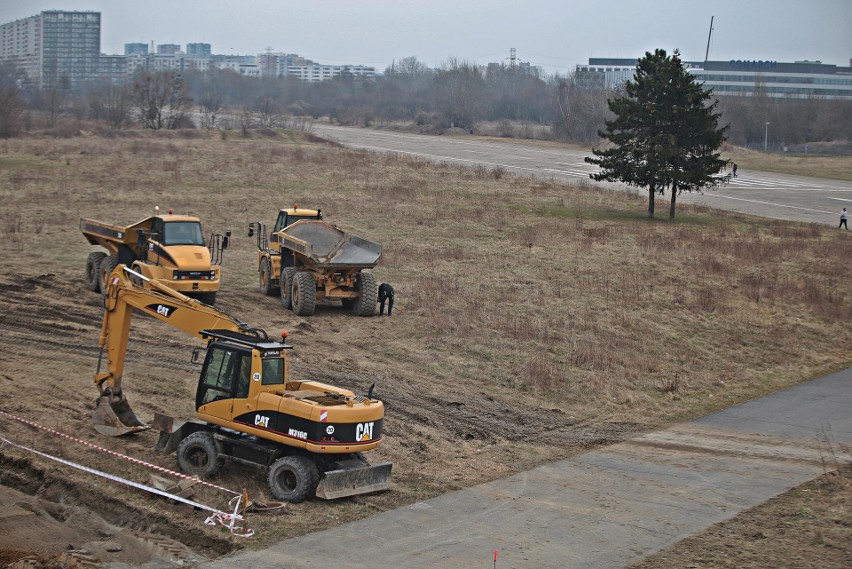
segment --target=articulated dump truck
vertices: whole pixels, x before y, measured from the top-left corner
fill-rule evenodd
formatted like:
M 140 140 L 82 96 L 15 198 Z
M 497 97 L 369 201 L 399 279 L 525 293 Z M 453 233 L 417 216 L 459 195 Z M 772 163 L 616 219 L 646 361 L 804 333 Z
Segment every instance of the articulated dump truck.
M 207 304 L 214 304 L 220 284 L 220 267 L 223 250 L 227 248 L 230 234 L 212 234 L 205 244 L 200 220 L 193 216 L 169 214 L 160 215 L 158 207 L 154 215 L 129 226 L 121 226 L 84 218 L 80 220 L 80 229 L 90 244 L 98 246 L 106 250 L 91 252 L 86 259 L 86 275 L 87 287 L 93 291 L 106 293 L 109 276 L 118 264 L 123 264 L 150 280 L 156 279 L 173 290 L 193 297 Z
M 378 287 L 375 275 L 368 270 L 376 266 L 381 257 L 382 249 L 380 244 L 349 234 L 322 220 L 321 210 L 300 209 L 295 204 L 293 208 L 282 209 L 270 234 L 265 225 L 255 221 L 249 224 L 248 237 L 256 236 L 258 251 L 258 268 L 261 293 L 268 295 L 280 294 L 283 306 L 294 311 L 297 315 L 306 316 L 314 313 L 317 300 L 339 301 L 357 316 L 373 316 L 377 314 L 377 297 Z

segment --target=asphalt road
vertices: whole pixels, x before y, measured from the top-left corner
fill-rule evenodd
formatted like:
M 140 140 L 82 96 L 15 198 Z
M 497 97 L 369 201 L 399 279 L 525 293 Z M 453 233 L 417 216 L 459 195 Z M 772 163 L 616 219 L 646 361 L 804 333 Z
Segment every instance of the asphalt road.
M 690 422 L 482 485 L 452 493 L 330 529 L 281 542 L 265 550 L 239 553 L 208 564 L 208 568 L 299 569 L 334 567 L 344 569 L 498 568 L 505 569 L 595 569 L 624 567 L 817 476 L 838 463 L 852 460 L 848 450 L 852 441 L 852 370 L 842 371 Z M 498 549 L 498 562 L 493 566 L 493 550 Z
M 347 146 L 381 152 L 389 152 L 422 157 L 436 162 L 493 168 L 502 167 L 506 172 L 556 180 L 572 181 L 583 180 L 593 184 L 588 175 L 598 169 L 584 162 L 584 158 L 592 153 L 565 149 L 545 148 L 513 142 L 508 143 L 443 136 L 423 135 L 316 124 L 315 130 L 318 135 L 335 140 Z M 678 199 L 680 203 L 694 203 L 772 218 L 833 225 L 839 223 L 839 212 L 842 207 L 852 208 L 852 183 L 848 182 L 747 170 L 740 168 L 737 176 L 729 185 L 701 194 L 683 194 Z M 660 210 L 667 212 L 669 197 L 664 195 L 657 205 Z M 603 184 L 612 187 L 624 187 L 613 184 Z
M 239 553 L 206 565 L 210 568 L 301 569 L 332 567 L 344 569 L 498 568 L 621 568 L 820 475 L 833 465 L 852 460 L 852 390 L 852 368 L 687 423 L 491 482 L 312 534 L 286 540 L 264 550 Z M 353 147 L 423 156 L 432 160 L 503 168 L 517 173 L 561 179 L 587 179 L 591 167 L 583 162 L 584 153 L 511 144 L 319 126 L 317 132 Z M 727 188 L 682 200 L 764 216 L 808 222 L 835 224 L 842 204 L 852 200 L 852 183 L 739 170 L 739 177 Z

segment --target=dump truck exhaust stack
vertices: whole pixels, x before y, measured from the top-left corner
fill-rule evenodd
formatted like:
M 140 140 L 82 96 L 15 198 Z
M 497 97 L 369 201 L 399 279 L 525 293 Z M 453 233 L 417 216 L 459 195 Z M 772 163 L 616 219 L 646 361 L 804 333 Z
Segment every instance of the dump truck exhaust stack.
M 95 431 L 107 436 L 117 437 L 149 429 L 150 427 L 136 416 L 123 393 L 116 395 L 108 388 L 96 401 L 96 407 L 92 415 Z

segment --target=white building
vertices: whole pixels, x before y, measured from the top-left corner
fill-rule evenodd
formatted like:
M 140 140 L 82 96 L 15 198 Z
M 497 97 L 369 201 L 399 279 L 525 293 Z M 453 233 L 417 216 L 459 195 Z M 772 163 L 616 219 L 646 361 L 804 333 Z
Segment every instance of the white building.
M 752 96 L 756 95 L 780 98 L 800 98 L 817 97 L 830 99 L 839 98 L 852 98 L 852 67 L 840 67 L 819 62 L 803 61 L 789 63 L 766 61 L 731 60 L 731 61 L 684 62 L 684 66 L 699 82 L 719 96 Z M 610 89 L 615 88 L 634 77 L 638 59 L 589 58 L 589 65 L 577 65 L 575 77 L 580 84 Z

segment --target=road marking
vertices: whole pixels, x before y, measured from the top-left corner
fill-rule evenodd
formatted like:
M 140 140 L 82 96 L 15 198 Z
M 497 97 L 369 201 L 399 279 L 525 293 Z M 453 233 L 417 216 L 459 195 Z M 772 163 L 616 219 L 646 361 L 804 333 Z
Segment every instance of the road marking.
M 710 193 L 705 193 L 704 196 L 713 196 L 719 198 L 745 202 L 778 207 L 798 210 L 814 212 L 833 215 L 836 213 L 822 210 L 774 203 L 766 201 L 741 198 Z

